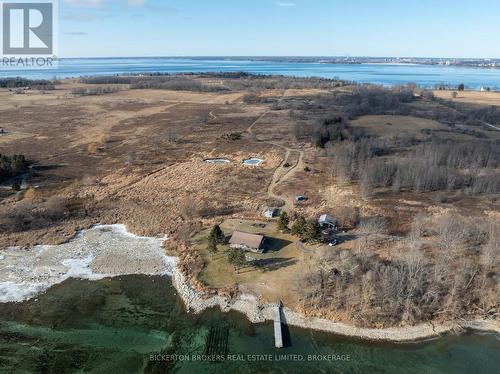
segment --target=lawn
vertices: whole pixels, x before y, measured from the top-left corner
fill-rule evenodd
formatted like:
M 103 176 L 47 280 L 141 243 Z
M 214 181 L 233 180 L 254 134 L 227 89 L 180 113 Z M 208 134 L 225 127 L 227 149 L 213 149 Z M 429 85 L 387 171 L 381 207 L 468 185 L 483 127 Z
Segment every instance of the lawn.
M 232 265 L 228 262 L 225 250 L 229 249 L 229 245 L 218 245 L 218 254 L 212 255 L 207 251 L 207 238 L 210 227 L 196 234 L 192 239 L 192 243 L 201 253 L 205 261 L 205 266 L 199 277 L 200 281 L 210 287 L 221 287 L 237 283 L 243 291 L 251 292 L 267 301 L 272 302 L 281 299 L 289 305 L 297 302 L 297 294 L 298 280 L 306 268 L 314 265 L 315 252 L 305 253 L 296 248 L 295 242 L 296 238 L 289 234 L 278 232 L 276 222 L 262 222 L 233 219 L 228 219 L 221 224 L 221 228 L 228 237 L 236 230 L 265 235 L 270 241 L 270 249 L 262 254 L 247 252 L 246 255 L 249 265 L 237 273 Z

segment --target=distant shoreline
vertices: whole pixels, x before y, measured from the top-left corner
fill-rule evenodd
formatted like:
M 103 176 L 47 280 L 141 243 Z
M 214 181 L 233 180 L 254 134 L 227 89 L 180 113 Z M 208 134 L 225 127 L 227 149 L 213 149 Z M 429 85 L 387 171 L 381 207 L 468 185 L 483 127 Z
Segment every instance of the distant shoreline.
M 487 68 L 495 67 L 500 69 L 500 58 L 483 58 L 479 57 L 467 58 L 461 57 L 457 58 L 453 57 L 421 57 L 371 56 L 114 56 L 109 56 L 105 57 L 62 57 L 58 60 L 103 60 L 118 59 L 122 60 L 131 59 L 161 59 L 184 60 L 192 60 L 205 61 L 210 60 L 233 61 L 277 62 L 290 63 L 315 63 L 338 64 L 376 64 L 380 63 L 408 65 L 427 65 L 431 66 L 436 65 Z
M 57 67 L 36 70 L 22 69 L 0 71 L 0 77 L 21 77 L 29 79 L 61 79 L 70 78 L 77 79 L 83 77 L 162 73 L 177 74 L 230 73 L 244 72 L 256 75 L 276 75 L 301 78 L 311 78 L 336 79 L 362 84 L 367 83 L 389 86 L 404 85 L 412 81 L 421 87 L 430 89 L 442 84 L 451 88 L 463 83 L 467 89 L 478 90 L 482 87 L 488 87 L 492 90 L 500 90 L 500 59 L 496 67 L 478 66 L 468 64 L 448 65 L 446 61 L 441 63 L 433 62 L 393 60 L 361 60 L 333 61 L 328 59 L 282 58 L 181 58 L 172 57 L 166 58 L 157 57 L 141 58 L 116 57 L 118 58 L 68 58 L 60 60 Z
M 336 81 L 342 81 L 349 85 L 375 85 L 389 87 L 416 83 L 411 81 L 399 84 L 383 84 L 375 82 L 363 82 L 349 81 L 341 79 L 316 77 L 314 76 L 301 76 L 273 74 L 260 74 L 242 71 L 242 72 L 221 71 L 219 72 L 177 72 L 173 73 L 169 72 L 158 72 L 152 71 L 150 72 L 130 72 L 100 75 L 96 74 L 92 75 L 85 75 L 59 78 L 55 76 L 51 78 L 42 78 L 38 79 L 21 76 L 16 76 L 0 77 L 0 80 L 17 79 L 23 79 L 36 81 L 38 80 L 53 81 L 65 82 L 76 81 L 83 79 L 106 77 L 143 77 L 166 76 L 174 77 L 178 76 L 183 77 L 199 76 L 204 77 L 208 77 L 212 74 L 247 73 L 249 77 L 257 77 L 261 78 L 272 77 L 282 77 L 294 79 L 322 79 Z M 456 91 L 459 89 L 452 85 L 444 83 L 439 87 L 422 86 L 417 83 L 418 88 L 427 90 L 452 91 Z M 475 87 L 466 87 L 461 91 L 478 92 L 500 92 L 500 88 L 487 86 Z M 383 63 L 372 63 L 364 65 L 382 65 L 386 66 L 409 65 L 411 64 Z M 102 83 L 101 86 L 112 85 L 120 85 L 116 83 Z M 419 64 L 413 64 L 415 67 Z

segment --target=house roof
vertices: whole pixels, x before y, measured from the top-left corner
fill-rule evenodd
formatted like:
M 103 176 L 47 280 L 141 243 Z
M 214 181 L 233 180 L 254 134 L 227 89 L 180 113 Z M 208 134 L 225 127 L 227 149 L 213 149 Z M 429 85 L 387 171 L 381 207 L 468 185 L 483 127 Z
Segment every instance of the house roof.
M 234 231 L 229 243 L 234 245 L 238 245 L 245 246 L 251 248 L 259 249 L 261 245 L 264 238 L 262 235 L 247 233 L 238 231 Z
M 336 219 L 331 216 L 327 214 L 322 214 L 324 215 L 321 215 L 318 221 L 321 223 L 323 222 L 326 223 L 330 223 L 334 224 L 336 223 Z

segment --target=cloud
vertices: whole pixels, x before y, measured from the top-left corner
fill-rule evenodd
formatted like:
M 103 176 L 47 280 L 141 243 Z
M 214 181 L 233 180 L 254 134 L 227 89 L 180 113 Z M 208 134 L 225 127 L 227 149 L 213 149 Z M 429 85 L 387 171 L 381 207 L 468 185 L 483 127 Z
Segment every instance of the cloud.
M 277 6 L 282 7 L 294 7 L 296 3 L 286 2 L 279 1 L 275 3 Z

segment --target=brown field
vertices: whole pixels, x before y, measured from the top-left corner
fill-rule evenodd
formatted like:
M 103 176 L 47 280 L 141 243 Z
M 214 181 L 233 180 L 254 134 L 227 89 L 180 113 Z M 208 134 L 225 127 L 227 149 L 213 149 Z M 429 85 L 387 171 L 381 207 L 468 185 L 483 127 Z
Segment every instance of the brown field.
M 434 95 L 440 98 L 466 103 L 475 104 L 487 105 L 500 106 L 500 92 L 490 91 L 460 91 L 437 90 L 433 91 Z M 456 98 L 451 97 L 453 92 L 457 92 Z
M 436 121 L 409 116 L 391 115 L 367 115 L 351 122 L 352 126 L 363 130 L 369 134 L 379 137 L 410 136 L 409 135 L 421 138 L 426 136 L 419 131 L 427 129 L 436 130 L 445 130 L 447 127 Z

